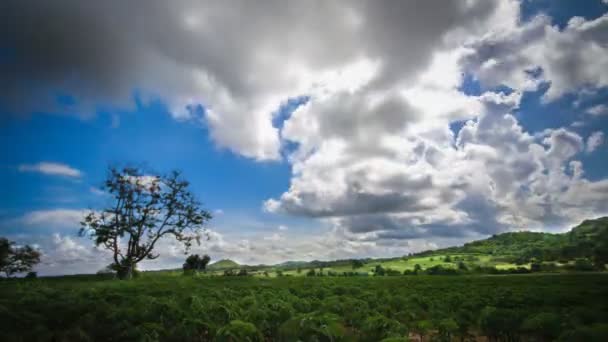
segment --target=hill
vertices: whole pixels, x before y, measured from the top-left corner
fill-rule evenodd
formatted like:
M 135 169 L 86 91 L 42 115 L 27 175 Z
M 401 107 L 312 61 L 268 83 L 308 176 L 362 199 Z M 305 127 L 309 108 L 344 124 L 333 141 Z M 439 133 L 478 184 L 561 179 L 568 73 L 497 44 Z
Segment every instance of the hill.
M 590 258 L 604 263 L 608 262 L 608 216 L 596 219 L 586 220 L 568 232 L 560 234 L 543 233 L 526 231 L 505 233 L 493 236 L 487 239 L 467 243 L 460 247 L 453 247 L 419 253 L 415 255 L 455 254 L 480 254 L 503 258 L 504 260 L 519 263 L 526 263 L 533 260 L 544 261 L 561 261 L 565 262 L 579 258 Z
M 239 268 L 241 265 L 232 260 L 226 259 L 222 259 L 207 266 L 207 269 L 212 270 L 221 270 Z

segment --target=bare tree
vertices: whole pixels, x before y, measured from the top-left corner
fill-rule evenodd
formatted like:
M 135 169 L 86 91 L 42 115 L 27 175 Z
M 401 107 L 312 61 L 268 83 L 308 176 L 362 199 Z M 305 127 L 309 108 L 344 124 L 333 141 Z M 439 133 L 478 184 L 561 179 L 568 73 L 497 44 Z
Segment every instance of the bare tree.
M 201 235 L 206 233 L 205 223 L 213 217 L 201 204 L 188 189 L 189 183 L 182 179 L 178 171 L 174 171 L 165 176 L 144 174 L 139 168 L 126 167 L 122 169 L 110 168 L 103 189 L 113 197 L 113 205 L 99 212 L 91 211 L 81 223 L 80 236 L 91 236 L 97 246 L 101 246 L 113 252 L 114 265 L 120 279 L 130 279 L 137 264 L 144 259 L 155 259 L 160 255 L 153 252 L 156 244 L 162 237 L 172 237 L 183 243 L 187 252 L 194 241 L 200 244 Z

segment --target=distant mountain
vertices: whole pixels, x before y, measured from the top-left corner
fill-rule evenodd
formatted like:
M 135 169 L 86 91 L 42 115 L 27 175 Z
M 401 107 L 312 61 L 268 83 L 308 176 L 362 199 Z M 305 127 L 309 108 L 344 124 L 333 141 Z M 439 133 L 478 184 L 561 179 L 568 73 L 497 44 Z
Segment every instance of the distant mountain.
M 232 260 L 226 259 L 222 259 L 207 266 L 207 269 L 212 270 L 220 270 L 238 268 L 242 265 L 240 265 Z

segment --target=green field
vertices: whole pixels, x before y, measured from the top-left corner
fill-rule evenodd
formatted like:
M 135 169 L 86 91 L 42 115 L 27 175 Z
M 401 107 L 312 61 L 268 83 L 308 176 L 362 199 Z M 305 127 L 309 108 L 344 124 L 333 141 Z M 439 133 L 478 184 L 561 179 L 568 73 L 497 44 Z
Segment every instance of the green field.
M 467 340 L 483 336 L 506 341 L 530 340 L 599 341 L 608 339 L 608 275 L 599 273 L 543 275 L 539 274 L 515 275 L 377 277 L 201 277 L 171 276 L 167 273 L 146 273 L 131 281 L 116 281 L 94 276 L 83 276 L 0 281 L 0 340 L 9 341 L 259 341 L 377 341 L 389 338 L 393 341 L 418 340 Z

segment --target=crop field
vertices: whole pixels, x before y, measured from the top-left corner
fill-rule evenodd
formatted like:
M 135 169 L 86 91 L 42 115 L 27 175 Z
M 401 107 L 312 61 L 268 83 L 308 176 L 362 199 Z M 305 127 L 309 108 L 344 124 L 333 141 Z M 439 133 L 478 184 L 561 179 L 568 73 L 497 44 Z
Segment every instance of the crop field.
M 599 273 L 451 276 L 347 277 L 200 277 L 172 276 L 168 273 L 146 273 L 131 281 L 106 280 L 98 276 L 81 276 L 4 281 L 0 283 L 0 341 L 7 341 L 331 341 L 452 341 L 489 339 L 511 341 L 527 340 L 600 341 L 608 337 L 608 275 Z

